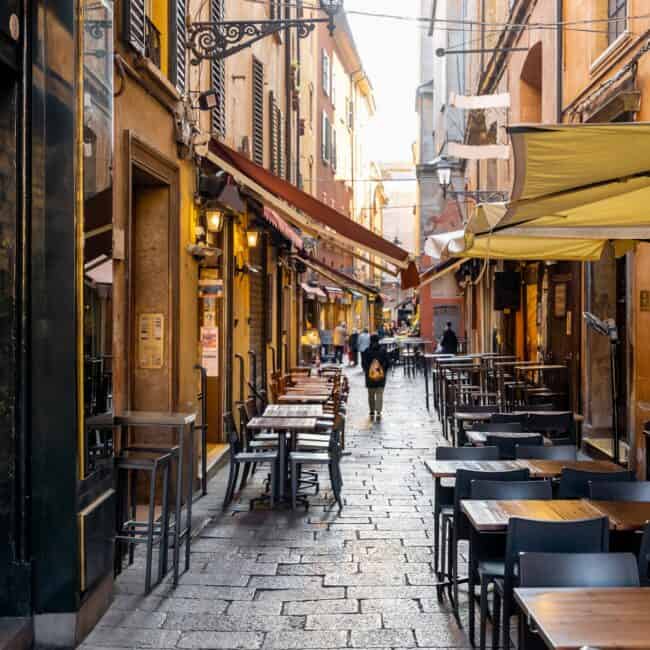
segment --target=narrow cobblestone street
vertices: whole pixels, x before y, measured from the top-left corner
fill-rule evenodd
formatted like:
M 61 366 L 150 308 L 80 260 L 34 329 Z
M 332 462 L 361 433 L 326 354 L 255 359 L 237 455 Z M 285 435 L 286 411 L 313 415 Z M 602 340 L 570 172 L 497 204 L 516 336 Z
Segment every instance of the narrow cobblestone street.
M 386 391 L 383 421 L 374 424 L 369 421 L 362 373 L 355 369 L 348 372 L 351 388 L 347 422 L 347 452 L 343 465 L 345 510 L 329 509 L 331 494 L 327 481 L 322 479 L 323 496 L 313 499 L 309 511 L 244 511 L 249 496 L 261 490 L 262 471 L 232 511 L 222 514 L 223 475 L 210 483 L 210 495 L 198 502 L 213 516 L 193 544 L 191 572 L 183 575 L 176 591 L 167 581 L 147 597 L 142 596 L 142 580 L 137 565 L 118 578 L 114 604 L 84 645 L 85 650 L 99 647 L 265 649 L 386 648 L 468 648 L 467 638 L 450 613 L 447 601 L 438 603 L 432 566 L 432 503 L 433 483 L 422 462 L 440 440 L 439 425 L 425 409 L 423 378 L 406 379 L 399 368 L 391 374 Z

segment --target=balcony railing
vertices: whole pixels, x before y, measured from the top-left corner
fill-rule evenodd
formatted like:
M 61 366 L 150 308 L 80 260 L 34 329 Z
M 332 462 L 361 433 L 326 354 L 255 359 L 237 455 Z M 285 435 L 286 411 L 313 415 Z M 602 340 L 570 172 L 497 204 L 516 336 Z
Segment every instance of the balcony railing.
M 146 18 L 145 45 L 145 54 L 156 67 L 160 68 L 161 64 L 161 36 L 159 31 L 149 18 Z

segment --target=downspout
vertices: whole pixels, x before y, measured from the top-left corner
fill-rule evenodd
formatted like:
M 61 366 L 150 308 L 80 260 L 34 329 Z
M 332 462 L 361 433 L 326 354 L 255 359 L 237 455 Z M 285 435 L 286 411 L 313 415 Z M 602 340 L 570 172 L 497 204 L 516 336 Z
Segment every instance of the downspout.
M 22 71 L 19 81 L 22 104 L 18 120 L 19 134 L 21 132 L 18 164 L 19 168 L 20 224 L 19 266 L 16 271 L 19 278 L 17 302 L 20 307 L 20 324 L 18 329 L 17 348 L 19 355 L 16 431 L 17 437 L 17 499 L 19 506 L 18 538 L 16 542 L 16 562 L 27 563 L 30 557 L 29 523 L 31 490 L 29 488 L 30 448 L 28 439 L 30 406 L 30 318 L 31 277 L 29 264 L 31 245 L 31 230 L 29 225 L 31 212 L 31 192 L 27 191 L 31 184 L 31 146 L 31 123 L 27 118 L 31 113 L 32 70 L 30 65 L 31 57 L 31 18 L 30 3 L 23 3 L 22 29 L 22 50 L 21 55 Z
M 556 52 L 557 56 L 556 63 L 556 121 L 558 124 L 563 122 L 563 58 L 564 54 L 563 39 L 563 29 L 562 25 L 563 17 L 563 0 L 556 0 L 557 43 Z
M 224 396 L 225 412 L 232 412 L 233 404 L 233 354 L 234 350 L 232 333 L 234 332 L 234 268 L 235 264 L 234 247 L 234 221 L 229 217 L 224 226 L 224 252 L 223 257 L 225 264 L 225 325 L 223 334 L 225 354 L 225 367 Z
M 291 180 L 292 158 L 292 148 L 291 143 L 292 131 L 292 86 L 291 63 L 291 46 L 292 42 L 290 29 L 286 26 L 285 31 L 285 42 L 284 46 L 285 62 L 285 104 L 286 108 L 285 121 L 285 133 L 284 144 L 286 160 L 285 170 L 286 180 Z M 285 16 L 286 20 L 291 20 L 291 4 L 287 3 L 285 9 Z
M 300 110 L 301 106 L 300 97 L 299 95 L 296 105 L 296 142 L 295 149 L 296 153 L 295 168 L 295 174 L 296 184 L 301 190 L 303 189 L 301 181 L 301 168 L 300 164 L 301 156 L 301 135 L 300 128 L 301 112 Z M 296 80 L 298 88 L 301 89 L 301 38 L 296 38 L 296 61 L 297 65 L 296 76 Z M 302 2 L 299 2 L 299 6 L 302 7 Z

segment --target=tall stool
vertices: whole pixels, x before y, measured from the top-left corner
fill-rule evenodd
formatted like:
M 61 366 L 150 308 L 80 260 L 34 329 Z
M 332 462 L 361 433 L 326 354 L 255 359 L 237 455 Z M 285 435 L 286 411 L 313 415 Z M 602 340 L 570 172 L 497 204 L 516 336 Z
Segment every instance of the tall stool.
M 129 546 L 129 564 L 133 563 L 134 544 L 146 544 L 145 595 L 151 592 L 153 548 L 155 544 L 159 544 L 158 578 L 157 585 L 165 575 L 168 543 L 169 515 L 169 477 L 172 454 L 147 451 L 124 450 L 116 459 L 116 465 L 118 484 L 118 527 L 115 539 L 118 546 L 117 561 L 122 561 L 119 545 L 124 542 Z M 137 516 L 137 477 L 141 471 L 149 475 L 149 496 L 147 521 L 138 521 Z M 156 522 L 155 512 L 156 506 L 156 484 L 158 475 L 162 475 L 162 501 L 160 523 Z M 126 514 L 123 506 L 128 499 L 129 505 Z

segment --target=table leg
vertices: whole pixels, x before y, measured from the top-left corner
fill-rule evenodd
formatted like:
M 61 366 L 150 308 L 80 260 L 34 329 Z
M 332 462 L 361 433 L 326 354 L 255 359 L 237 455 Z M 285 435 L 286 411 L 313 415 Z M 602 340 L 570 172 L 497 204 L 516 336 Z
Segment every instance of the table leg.
M 184 444 L 184 432 L 182 428 L 179 437 L 178 464 L 176 488 L 176 505 L 175 510 L 174 533 L 173 565 L 174 571 L 173 582 L 174 586 L 178 586 L 180 549 L 182 528 L 182 507 L 183 485 Z
M 188 480 L 187 505 L 186 507 L 187 515 L 187 526 L 185 544 L 185 571 L 188 571 L 190 567 L 190 552 L 192 521 L 193 488 L 194 462 L 195 428 L 193 422 L 190 425 L 190 439 L 189 462 L 190 470 Z
M 278 486 L 278 494 L 279 500 L 283 500 L 285 491 L 286 469 L 287 464 L 286 461 L 286 436 L 284 432 L 280 432 L 278 440 L 279 444 L 279 475 L 277 480 Z

